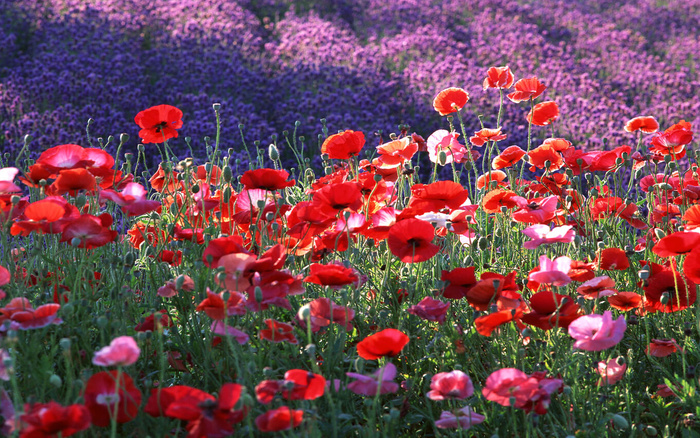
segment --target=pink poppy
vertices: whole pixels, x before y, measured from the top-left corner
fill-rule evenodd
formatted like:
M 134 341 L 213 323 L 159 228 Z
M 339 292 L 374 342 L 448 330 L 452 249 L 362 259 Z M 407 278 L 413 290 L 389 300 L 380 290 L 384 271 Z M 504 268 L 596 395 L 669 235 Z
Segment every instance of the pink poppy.
M 556 227 L 551 229 L 549 226 L 542 224 L 533 224 L 522 231 L 525 235 L 533 239 L 533 240 L 524 243 L 522 248 L 529 249 L 534 249 L 543 244 L 551 244 L 556 242 L 567 243 L 571 243 L 575 237 L 575 231 L 573 230 L 573 226 L 568 225 Z
M 121 207 L 130 216 L 137 216 L 157 210 L 161 208 L 161 201 L 147 200 L 147 192 L 141 184 L 135 183 L 128 183 L 120 193 L 110 189 L 105 189 L 100 192 L 99 199 L 103 203 L 105 199 L 109 199 Z
M 442 165 L 454 162 L 459 164 L 467 153 L 466 147 L 459 143 L 457 139 L 459 134 L 455 133 L 451 133 L 446 130 L 437 130 L 427 138 L 427 145 L 430 161 L 434 163 L 438 162 L 438 158 L 439 152 L 444 151 L 446 154 L 446 159 L 445 163 L 439 163 Z
M 103 366 L 126 366 L 134 364 L 138 359 L 140 355 L 140 350 L 135 340 L 129 336 L 123 336 L 113 339 L 109 346 L 103 348 L 95 353 L 92 361 L 94 365 Z
M 463 408 L 452 412 L 448 411 L 443 411 L 439 419 L 435 423 L 436 427 L 443 429 L 468 429 L 472 426 L 482 423 L 485 419 L 483 415 L 473 412 L 470 406 L 467 406 Z
M 442 302 L 431 297 L 426 297 L 415 305 L 410 307 L 407 311 L 409 313 L 429 321 L 436 321 L 440 324 L 444 324 L 447 311 L 451 304 Z
M 229 336 L 234 338 L 238 343 L 242 345 L 248 342 L 249 336 L 244 332 L 240 330 L 230 326 L 225 326 L 223 322 L 218 320 L 214 320 L 210 328 L 213 333 L 222 336 Z
M 528 200 L 518 196 L 512 197 L 519 209 L 513 213 L 512 218 L 518 222 L 533 224 L 540 223 L 548 223 L 554 218 L 558 202 L 558 197 L 553 195 L 545 198 L 537 198 Z
M 567 275 L 571 268 L 572 260 L 568 257 L 565 256 L 559 257 L 554 260 L 550 260 L 546 255 L 539 256 L 540 270 L 535 272 L 530 273 L 528 279 L 541 284 L 551 284 L 555 286 L 565 286 L 571 282 L 571 278 Z
M 430 391 L 425 395 L 432 400 L 439 401 L 449 399 L 465 399 L 474 394 L 474 388 L 471 380 L 467 374 L 459 370 L 435 374 L 431 380 Z
M 534 411 L 539 415 L 546 413 L 550 403 L 551 394 L 559 390 L 563 385 L 563 380 L 556 378 L 547 378 L 545 372 L 536 372 L 530 376 L 519 370 L 512 368 L 506 368 L 494 372 L 486 380 L 482 393 L 487 400 L 493 401 L 504 406 L 511 406 L 511 401 L 515 402 L 514 407 L 522 409 L 526 412 Z
M 190 292 L 194 290 L 194 281 L 189 275 L 183 274 L 174 279 L 167 282 L 162 286 L 158 290 L 156 294 L 162 297 L 171 297 L 176 296 L 179 290 Z M 178 282 L 180 284 L 178 287 Z
M 569 334 L 575 339 L 574 348 L 590 351 L 601 351 L 612 347 L 618 344 L 623 338 L 626 327 L 626 321 L 622 315 L 616 320 L 612 320 L 612 315 L 610 311 L 606 311 L 603 315 L 592 314 L 583 316 L 577 319 L 570 324 L 568 330 Z
M 617 362 L 620 358 L 612 359 L 606 361 L 602 361 L 598 363 L 597 372 L 603 377 L 598 381 L 598 386 L 608 385 L 612 385 L 620 381 L 627 369 L 626 362 L 621 365 Z
M 394 393 L 398 391 L 399 387 L 398 383 L 393 381 L 397 374 L 397 368 L 389 361 L 385 366 L 380 368 L 371 375 L 367 376 L 362 374 L 354 373 L 346 373 L 347 376 L 356 379 L 358 379 L 346 385 L 348 389 L 356 394 L 373 397 L 379 392 L 381 394 Z

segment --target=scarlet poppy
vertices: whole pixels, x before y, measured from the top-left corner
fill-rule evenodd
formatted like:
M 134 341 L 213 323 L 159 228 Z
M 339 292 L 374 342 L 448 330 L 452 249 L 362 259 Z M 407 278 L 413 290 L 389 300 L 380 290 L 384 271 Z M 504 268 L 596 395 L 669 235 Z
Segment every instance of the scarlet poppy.
M 531 311 L 522 315 L 522 321 L 527 324 L 532 325 L 544 330 L 549 330 L 555 327 L 568 328 L 570 323 L 581 316 L 579 312 L 579 307 L 572 298 L 564 295 L 554 293 L 550 291 L 542 291 L 532 295 L 529 302 Z
M 211 240 L 205 249 L 202 258 L 203 263 L 212 269 L 218 267 L 220 258 L 227 254 L 242 253 L 249 254 L 249 251 L 245 248 L 242 237 L 238 235 L 223 237 Z
M 442 91 L 434 98 L 433 105 L 434 109 L 442 116 L 444 116 L 458 111 L 465 106 L 469 99 L 469 94 L 463 89 L 454 87 L 450 87 Z
M 504 168 L 509 167 L 513 165 L 522 159 L 526 152 L 517 146 L 513 145 L 508 147 L 492 160 L 492 168 L 495 170 Z
M 320 397 L 324 394 L 326 386 L 326 380 L 323 376 L 305 370 L 297 369 L 292 369 L 285 372 L 282 388 L 282 395 L 288 400 L 312 400 Z M 291 389 L 286 389 L 287 385 L 291 383 Z
M 655 118 L 650 116 L 640 116 L 632 119 L 627 122 L 624 128 L 625 132 L 631 132 L 640 131 L 647 134 L 656 132 L 659 128 L 659 125 Z
M 268 329 L 261 329 L 259 333 L 260 339 L 263 339 L 277 343 L 286 341 L 292 344 L 299 344 L 293 332 L 293 326 L 273 319 L 266 319 L 264 322 Z
M 21 417 L 21 421 L 26 425 L 21 429 L 20 438 L 47 438 L 59 436 L 64 437 L 72 436 L 78 432 L 88 429 L 90 426 L 90 414 L 88 410 L 84 405 L 76 404 L 65 407 L 51 400 L 50 402 L 45 404 L 39 403 L 25 405 L 25 412 Z
M 561 154 L 550 144 L 545 143 L 528 152 L 528 159 L 531 166 L 529 170 L 533 171 L 537 168 L 542 169 L 546 168 L 546 163 L 549 162 L 549 166 L 546 170 L 552 172 L 561 168 L 564 164 L 564 160 Z
M 469 290 L 476 285 L 477 281 L 474 273 L 475 269 L 474 267 L 467 267 L 463 268 L 456 268 L 451 271 L 442 270 L 441 280 L 448 283 L 443 291 L 443 297 L 450 299 L 460 299 L 466 297 Z
M 105 245 L 115 240 L 118 234 L 118 232 L 109 228 L 112 224 L 112 216 L 108 213 L 103 213 L 98 217 L 87 214 L 83 215 L 67 224 L 63 229 L 62 233 L 61 242 L 69 242 L 72 244 L 73 239 L 77 239 L 78 242 L 77 247 L 89 249 L 100 247 Z
M 690 252 L 696 247 L 700 246 L 700 233 L 690 232 L 677 232 L 668 235 L 662 238 L 656 243 L 652 249 L 653 252 L 660 257 L 668 257 L 686 254 Z
M 624 250 L 617 248 L 605 248 L 599 252 L 599 254 L 594 263 L 599 263 L 599 268 L 603 270 L 624 270 L 628 269 L 630 265 L 629 260 Z
M 335 215 L 342 210 L 347 208 L 354 211 L 358 211 L 362 206 L 362 199 L 361 185 L 353 181 L 351 182 L 345 182 L 327 186 L 315 192 L 312 200 L 314 208 L 322 211 L 327 215 Z
M 645 353 L 651 356 L 658 357 L 665 357 L 670 355 L 678 351 L 679 347 L 675 339 L 652 339 L 652 340 L 645 350 Z
M 513 103 L 518 103 L 539 97 L 547 87 L 539 81 L 537 77 L 533 77 L 531 78 L 525 78 L 518 80 L 515 84 L 515 92 L 508 94 L 507 96 Z
M 516 198 L 519 198 L 515 192 L 508 190 L 497 189 L 487 192 L 482 199 L 482 207 L 486 213 L 502 213 L 501 207 L 506 207 L 508 210 L 517 206 Z
M 642 296 L 634 292 L 619 292 L 616 294 L 608 297 L 608 302 L 612 307 L 621 311 L 628 311 L 639 307 L 642 301 Z
M 293 410 L 286 406 L 282 406 L 282 407 L 272 410 L 258 416 L 255 420 L 256 427 L 262 432 L 274 432 L 292 429 L 299 426 L 303 420 L 303 410 Z
M 429 223 L 418 219 L 407 219 L 397 222 L 390 230 L 387 239 L 387 244 L 391 252 L 400 259 L 403 263 L 413 263 L 422 262 L 428 260 L 437 254 L 440 248 L 432 243 L 435 233 L 433 226 Z
M 142 322 L 135 326 L 134 330 L 138 332 L 152 331 L 159 330 L 165 327 L 170 327 L 174 324 L 169 317 L 166 310 L 161 310 L 151 314 L 145 318 Z
M 47 193 L 51 195 L 62 195 L 68 193 L 74 196 L 80 190 L 93 191 L 96 187 L 96 179 L 87 169 L 81 168 L 76 169 L 71 169 L 61 170 L 56 179 L 47 189 Z
M 483 83 L 483 89 L 492 88 L 505 89 L 510 88 L 513 84 L 514 80 L 514 76 L 509 67 L 505 66 L 503 67 L 493 67 L 489 68 L 487 72 L 487 76 Z
M 474 133 L 474 136 L 470 137 L 470 142 L 475 146 L 479 147 L 490 141 L 496 142 L 507 138 L 507 134 L 502 134 L 500 126 L 499 128 L 493 129 L 484 128 Z
M 285 170 L 280 170 L 265 168 L 248 170 L 241 176 L 240 181 L 246 189 L 261 189 L 269 191 L 273 191 L 288 187 L 292 187 L 296 184 L 296 180 L 287 180 L 289 177 L 289 173 Z
M 416 184 L 411 187 L 412 196 L 409 202 L 410 207 L 421 213 L 433 211 L 438 211 L 444 208 L 456 209 L 466 202 L 470 194 L 461 184 L 451 181 L 438 181 L 430 184 Z
M 490 336 L 497 328 L 522 316 L 522 310 L 518 309 L 506 309 L 498 311 L 485 315 L 479 316 L 474 322 L 477 332 L 483 336 Z
M 327 138 L 322 145 L 321 150 L 323 154 L 327 154 L 330 159 L 339 159 L 344 160 L 358 155 L 365 143 L 365 135 L 360 131 L 346 130 L 344 132 L 332 135 Z
M 377 146 L 376 149 L 379 155 L 378 160 L 380 162 L 379 166 L 382 168 L 394 168 L 399 166 L 405 162 L 410 160 L 418 150 L 418 143 L 412 141 L 411 137 L 405 137 Z
M 182 118 L 183 114 L 181 110 L 171 105 L 158 105 L 139 112 L 135 117 L 135 123 L 140 127 L 139 136 L 144 144 L 155 143 L 160 143 L 172 138 L 177 138 L 178 134 L 177 130 L 183 126 Z
M 332 300 L 325 298 L 318 298 L 303 306 L 299 310 L 297 314 L 297 320 L 303 328 L 306 328 L 306 320 L 304 314 L 308 308 L 309 313 L 309 317 L 311 324 L 311 330 L 315 333 L 328 326 L 333 322 L 338 324 L 344 327 L 346 331 L 352 331 L 353 326 L 351 322 L 355 315 L 355 311 L 349 307 L 337 305 Z
M 652 264 L 652 268 L 651 275 L 648 279 L 644 288 L 645 292 L 643 302 L 645 309 L 649 311 L 660 311 L 666 313 L 674 312 L 686 309 L 696 301 L 696 285 L 689 279 L 678 272 L 667 267 L 655 264 Z
M 409 337 L 404 333 L 396 329 L 388 328 L 365 338 L 357 344 L 357 349 L 359 356 L 367 360 L 375 360 L 384 357 L 392 357 L 398 355 L 409 341 Z
M 333 263 L 325 265 L 316 263 L 310 266 L 310 274 L 302 281 L 319 285 L 336 287 L 356 283 L 354 284 L 359 284 L 360 280 L 355 271 L 351 268 L 347 268 L 341 264 Z
M 90 412 L 92 424 L 101 427 L 107 427 L 113 420 L 119 423 L 126 423 L 136 418 L 142 397 L 141 393 L 134 384 L 133 380 L 128 374 L 115 370 L 98 372 L 89 378 L 85 386 L 84 393 L 85 404 Z M 116 381 L 119 375 L 119 382 Z
M 526 117 L 527 121 L 538 126 L 545 126 L 550 124 L 556 120 L 559 116 L 559 108 L 555 101 L 546 101 L 535 105 Z
M 488 190 L 495 188 L 493 183 L 497 186 L 507 186 L 508 184 L 504 182 L 507 176 L 505 172 L 498 170 L 493 170 L 493 171 L 485 173 L 481 175 L 477 178 L 477 189 L 481 189 L 485 188 Z

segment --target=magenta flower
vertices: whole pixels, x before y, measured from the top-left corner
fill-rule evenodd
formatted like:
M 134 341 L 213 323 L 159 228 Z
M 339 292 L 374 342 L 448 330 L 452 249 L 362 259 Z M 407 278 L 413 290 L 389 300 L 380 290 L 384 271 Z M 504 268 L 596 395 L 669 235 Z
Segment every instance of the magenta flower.
M 515 221 L 524 223 L 537 224 L 547 223 L 554 218 L 558 202 L 558 197 L 553 195 L 548 197 L 532 199 L 529 200 L 518 196 L 512 198 L 520 208 L 513 213 L 512 217 Z
M 468 429 L 472 426 L 482 423 L 485 419 L 483 415 L 473 412 L 470 406 L 467 406 L 459 410 L 453 412 L 447 411 L 443 411 L 441 414 L 440 419 L 435 422 L 436 427 L 443 429 Z
M 494 372 L 486 380 L 482 393 L 486 399 L 505 406 L 511 406 L 511 401 L 515 402 L 513 406 L 528 412 L 534 411 L 540 416 L 547 412 L 552 394 L 559 390 L 563 385 L 563 380 L 556 378 L 547 378 L 545 372 L 536 372 L 529 376 L 522 371 L 512 368 L 505 368 Z
M 138 359 L 140 355 L 140 350 L 135 340 L 129 336 L 123 336 L 113 339 L 109 346 L 103 348 L 95 353 L 92 361 L 94 365 L 103 366 L 126 366 L 134 364 Z
M 440 324 L 444 324 L 447 311 L 451 304 L 442 302 L 431 297 L 426 297 L 417 304 L 410 307 L 406 310 L 409 313 L 429 321 L 436 321 Z
M 626 322 L 623 316 L 613 321 L 611 311 L 605 311 L 603 315 L 592 314 L 583 316 L 577 319 L 570 324 L 568 330 L 570 335 L 575 339 L 574 348 L 590 351 L 601 351 L 612 347 L 616 345 L 622 340 L 626 327 Z
M 549 225 L 539 224 L 535 224 L 530 226 L 529 226 L 522 231 L 525 235 L 533 239 L 533 240 L 524 243 L 522 248 L 529 249 L 534 249 L 543 244 L 549 244 L 557 242 L 565 243 L 569 243 L 573 241 L 575 236 L 575 232 L 572 226 L 567 225 L 565 226 L 556 227 L 550 230 Z
M 602 361 L 598 363 L 597 372 L 603 377 L 598 381 L 598 386 L 608 385 L 612 385 L 621 380 L 627 369 L 626 362 L 621 365 L 618 362 L 619 357 L 615 359 L 611 359 L 606 362 Z
M 543 255 L 539 257 L 540 267 L 539 271 L 533 272 L 529 274 L 529 280 L 542 284 L 551 284 L 555 286 L 564 286 L 570 283 L 571 280 L 567 274 L 570 270 L 572 261 L 569 257 L 563 256 L 551 261 L 547 256 Z
M 453 370 L 455 371 L 439 373 L 433 376 L 430 387 L 432 389 L 426 395 L 430 400 L 439 401 L 447 399 L 464 399 L 474 394 L 474 388 L 470 378 L 467 374 L 459 370 Z
M 345 373 L 349 377 L 358 379 L 346 385 L 348 389 L 357 394 L 372 397 L 376 395 L 378 390 L 380 394 L 394 393 L 397 392 L 399 387 L 398 383 L 394 382 L 397 372 L 396 366 L 389 362 L 384 367 L 380 368 L 370 376 L 356 373 Z
M 222 321 L 214 320 L 211 326 L 212 333 L 222 336 L 229 336 L 234 338 L 239 344 L 243 345 L 249 341 L 249 336 L 244 332 L 240 330 L 230 326 L 226 326 Z

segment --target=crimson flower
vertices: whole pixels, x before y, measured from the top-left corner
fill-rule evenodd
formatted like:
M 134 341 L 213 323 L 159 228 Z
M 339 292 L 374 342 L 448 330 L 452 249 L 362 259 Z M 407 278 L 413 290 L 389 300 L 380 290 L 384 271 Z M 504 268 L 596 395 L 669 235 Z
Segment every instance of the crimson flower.
M 413 218 L 401 221 L 392 226 L 387 237 L 387 243 L 390 251 L 404 263 L 413 263 L 422 262 L 428 260 L 437 254 L 440 248 L 432 243 L 435 234 L 433 226 L 429 223 L 418 219 Z
M 434 98 L 433 105 L 434 109 L 442 116 L 444 116 L 458 111 L 465 106 L 469 99 L 469 94 L 463 89 L 455 87 L 450 87 L 438 93 L 438 95 Z
M 328 155 L 330 159 L 347 159 L 358 155 L 365 143 L 365 135 L 360 131 L 346 130 L 344 132 L 332 135 L 327 138 L 322 145 L 321 152 Z
M 645 283 L 643 303 L 644 307 L 647 311 L 660 311 L 666 313 L 674 312 L 686 309 L 696 301 L 696 287 L 695 283 L 683 275 L 676 271 L 664 266 L 652 263 L 652 267 L 651 274 Z
M 645 353 L 651 356 L 658 357 L 665 357 L 670 355 L 678 351 L 679 347 L 675 339 L 652 339 L 651 343 L 648 346 L 645 351 Z
M 667 257 L 681 255 L 691 252 L 696 247 L 700 246 L 700 233 L 690 232 L 676 232 L 663 237 L 652 247 L 652 252 L 653 252 L 660 257 Z
M 292 429 L 298 427 L 303 420 L 303 410 L 293 410 L 286 406 L 281 406 L 281 407 L 267 412 L 258 416 L 255 420 L 256 427 L 262 432 L 274 432 Z
M 292 187 L 296 184 L 296 180 L 287 180 L 289 177 L 289 173 L 285 170 L 280 170 L 265 168 L 248 170 L 241 176 L 240 181 L 246 189 L 262 189 L 268 191 L 273 191 L 288 187 Z
M 544 330 L 549 330 L 556 327 L 568 328 L 572 321 L 580 317 L 579 311 L 579 307 L 572 298 L 564 295 L 553 293 L 550 291 L 542 291 L 532 295 L 529 302 L 531 311 L 522 316 L 522 321 L 527 324 L 532 325 Z
M 436 300 L 431 297 L 426 297 L 419 302 L 419 303 L 408 308 L 407 312 L 428 321 L 436 321 L 440 324 L 444 324 L 447 311 L 451 304 Z
M 467 267 L 465 268 L 456 268 L 450 271 L 443 270 L 441 274 L 441 280 L 445 282 L 449 282 L 445 287 L 443 293 L 443 297 L 450 299 L 458 299 L 465 298 L 472 287 L 476 285 L 477 281 L 475 275 L 475 267 Z
M 359 355 L 366 360 L 374 360 L 387 356 L 392 357 L 398 355 L 404 347 L 409 341 L 409 337 L 404 333 L 396 329 L 388 328 L 365 338 L 357 344 L 357 350 Z
M 183 126 L 182 118 L 183 114 L 181 110 L 173 106 L 167 105 L 158 105 L 139 112 L 135 117 L 134 121 L 140 127 L 139 136 L 144 144 L 155 143 L 160 143 L 172 138 L 177 138 L 178 134 L 177 130 Z
M 293 326 L 273 319 L 267 319 L 263 321 L 268 328 L 259 330 L 259 338 L 277 343 L 286 341 L 292 344 L 299 344 L 293 332 Z
M 25 405 L 25 413 L 21 417 L 21 421 L 27 425 L 21 429 L 20 438 L 49 438 L 58 436 L 65 437 L 71 436 L 90 427 L 90 414 L 88 410 L 85 406 L 78 404 L 67 406 L 63 406 L 53 401 L 45 404 L 38 403 Z
M 492 88 L 505 89 L 509 88 L 513 85 L 514 81 L 514 76 L 509 67 L 505 66 L 503 67 L 493 67 L 489 68 L 487 72 L 487 76 L 483 83 L 483 89 Z
M 304 316 L 308 308 L 311 330 L 315 333 L 328 326 L 333 322 L 338 324 L 344 327 L 346 331 L 350 331 L 354 328 L 351 322 L 355 315 L 355 311 L 347 307 L 338 305 L 328 298 L 318 298 L 301 307 L 297 314 L 297 320 L 303 328 L 306 328 L 306 320 Z
M 63 228 L 62 233 L 61 242 L 72 242 L 74 238 L 79 242 L 76 246 L 82 248 L 90 249 L 103 246 L 115 240 L 119 232 L 109 229 L 113 221 L 112 216 L 108 213 L 104 213 L 99 216 L 94 216 L 89 214 L 85 214 L 70 222 Z
M 515 145 L 508 147 L 492 160 L 492 168 L 496 170 L 512 166 L 519 161 L 525 156 L 526 152 L 519 147 Z
M 537 77 L 533 77 L 531 78 L 525 78 L 518 80 L 515 84 L 515 92 L 508 94 L 507 96 L 513 103 L 518 103 L 539 97 L 547 87 L 539 81 Z
M 111 424 L 112 419 L 118 423 L 126 423 L 136 418 L 143 394 L 135 387 L 133 380 L 128 374 L 114 370 L 97 373 L 90 377 L 86 384 L 83 395 L 86 406 L 90 412 L 92 424 L 101 427 L 106 427 Z M 119 376 L 119 381 L 117 384 L 117 376 Z
M 312 283 L 325 286 L 338 287 L 351 284 L 360 285 L 360 279 L 354 269 L 345 267 L 341 264 L 335 263 L 325 265 L 316 263 L 310 266 L 310 274 L 303 281 L 308 283 Z
M 538 126 L 545 126 L 550 124 L 556 120 L 559 116 L 559 108 L 555 101 L 546 101 L 535 105 L 531 111 L 526 116 L 527 121 Z

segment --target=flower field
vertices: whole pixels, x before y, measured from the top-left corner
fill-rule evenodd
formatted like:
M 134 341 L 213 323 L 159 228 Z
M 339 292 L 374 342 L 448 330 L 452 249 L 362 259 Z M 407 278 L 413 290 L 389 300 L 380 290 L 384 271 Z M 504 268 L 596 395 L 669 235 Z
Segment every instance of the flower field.
M 700 122 L 698 72 L 700 4 L 691 2 L 327 1 L 108 1 L 101 2 L 15 0 L 0 5 L 0 146 L 0 435 L 17 437 L 440 436 L 509 437 L 700 437 L 699 363 L 700 175 L 695 133 Z

